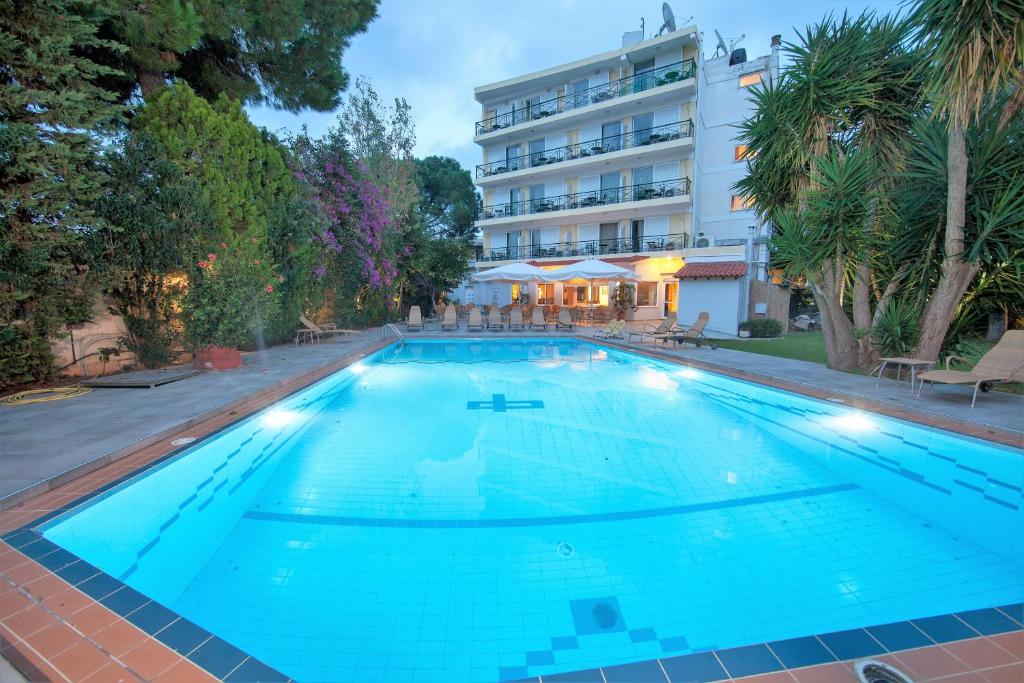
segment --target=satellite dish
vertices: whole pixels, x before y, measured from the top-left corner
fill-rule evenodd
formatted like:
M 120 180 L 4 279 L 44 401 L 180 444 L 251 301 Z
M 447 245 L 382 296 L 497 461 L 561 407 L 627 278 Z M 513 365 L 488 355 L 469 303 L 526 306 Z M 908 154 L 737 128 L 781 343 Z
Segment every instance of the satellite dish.
M 724 40 L 719 31 L 716 28 L 715 31 L 717 38 L 717 45 L 715 53 L 715 57 L 719 57 L 719 50 L 724 55 L 728 55 L 729 51 L 726 45 Z
M 676 31 L 676 23 L 673 11 L 667 2 L 664 2 L 662 8 L 664 22 L 659 31 L 655 37 L 662 35 L 666 30 L 670 33 Z
M 731 55 L 736 45 L 740 43 L 745 38 L 745 34 L 734 40 L 727 46 L 719 31 L 715 28 L 715 32 L 717 37 L 717 45 L 714 58 L 718 57 L 720 53 L 725 56 Z

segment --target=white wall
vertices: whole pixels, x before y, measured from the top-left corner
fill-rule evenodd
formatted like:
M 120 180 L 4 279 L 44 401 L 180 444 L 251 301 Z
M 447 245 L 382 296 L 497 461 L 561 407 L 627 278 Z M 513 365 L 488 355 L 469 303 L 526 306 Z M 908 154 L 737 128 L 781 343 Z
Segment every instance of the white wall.
M 681 325 L 690 324 L 696 320 L 701 311 L 707 311 L 710 316 L 706 332 L 722 333 L 735 336 L 738 332 L 739 316 L 739 303 L 742 299 L 741 288 L 745 280 L 741 278 L 717 279 L 686 279 L 680 280 L 678 319 Z

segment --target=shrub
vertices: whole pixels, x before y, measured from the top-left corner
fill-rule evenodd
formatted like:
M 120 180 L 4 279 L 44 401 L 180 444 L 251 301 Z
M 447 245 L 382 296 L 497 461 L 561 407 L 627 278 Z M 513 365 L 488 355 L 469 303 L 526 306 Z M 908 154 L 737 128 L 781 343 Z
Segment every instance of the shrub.
M 187 338 L 196 349 L 211 345 L 232 348 L 259 346 L 265 337 L 264 330 L 268 323 L 278 315 L 280 310 L 280 295 L 275 290 L 282 278 L 275 273 L 273 267 L 258 256 L 263 250 L 243 241 L 232 245 L 221 243 L 220 251 L 209 253 L 190 274 L 187 293 L 182 302 L 182 314 Z
M 919 327 L 918 323 L 919 311 L 908 303 L 890 300 L 878 317 L 871 329 L 872 340 L 884 356 L 904 356 L 915 347 L 919 338 Z
M 783 325 L 777 320 L 769 318 L 759 318 L 744 321 L 740 323 L 739 329 L 749 331 L 752 337 L 764 338 L 777 337 L 781 335 L 783 331 Z

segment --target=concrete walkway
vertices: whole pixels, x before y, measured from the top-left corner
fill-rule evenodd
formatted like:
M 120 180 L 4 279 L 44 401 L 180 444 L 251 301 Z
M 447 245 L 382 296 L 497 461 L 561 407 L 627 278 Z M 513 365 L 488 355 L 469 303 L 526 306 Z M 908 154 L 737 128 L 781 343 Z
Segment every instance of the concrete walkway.
M 926 386 L 920 398 L 911 393 L 906 369 L 899 387 L 893 379 L 883 378 L 879 383 L 876 376 L 866 376 L 833 370 L 821 364 L 729 349 L 711 349 L 705 345 L 698 349 L 692 344 L 677 347 L 648 340 L 644 343 L 619 342 L 625 346 L 649 349 L 655 348 L 662 353 L 772 378 L 781 379 L 829 392 L 846 394 L 874 401 L 887 403 L 916 411 L 1008 430 L 1021 433 L 1024 446 L 1024 395 L 1001 392 L 979 393 L 975 409 L 970 407 L 973 387 L 945 385 Z M 597 330 L 590 328 L 581 328 L 580 336 L 592 336 Z
M 380 340 L 379 327 L 361 333 L 313 345 L 286 345 L 244 354 L 245 368 L 226 372 L 209 372 L 154 388 L 97 388 L 78 398 L 19 406 L 0 406 L 0 509 L 3 499 L 82 465 L 161 434 L 175 431 L 189 421 L 254 393 L 326 365 L 349 353 Z
M 198 417 L 250 395 L 329 364 L 380 339 L 379 327 L 341 340 L 314 345 L 282 346 L 246 355 L 244 369 L 219 373 L 208 373 L 151 389 L 94 389 L 90 394 L 74 399 L 14 407 L 0 407 L 0 509 L 2 499 L 125 448 L 177 431 Z M 874 378 L 834 371 L 820 364 L 723 349 L 658 347 L 659 351 L 753 374 L 800 383 L 810 387 L 880 401 L 930 414 L 1021 432 L 1024 443 L 1024 396 L 997 392 L 980 395 L 976 409 L 970 409 L 970 390 L 960 387 L 941 386 L 932 391 L 926 388 L 921 400 L 912 395 L 906 382 L 897 387 L 894 381 L 885 378 L 876 390 Z M 504 337 L 554 337 L 555 333 L 496 332 L 485 336 Z M 582 338 L 594 335 L 595 328 L 580 328 L 577 332 Z M 453 335 L 432 331 L 409 338 Z M 653 343 L 631 345 L 651 349 Z

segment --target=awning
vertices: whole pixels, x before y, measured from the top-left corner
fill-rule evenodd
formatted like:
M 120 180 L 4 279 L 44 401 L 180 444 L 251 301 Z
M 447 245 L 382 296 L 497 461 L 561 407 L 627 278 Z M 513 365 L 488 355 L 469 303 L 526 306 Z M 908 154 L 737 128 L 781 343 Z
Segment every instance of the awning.
M 687 263 L 674 274 L 679 279 L 722 278 L 737 278 L 742 277 L 746 274 L 747 266 L 746 262 L 740 261 L 720 261 L 712 262 Z

